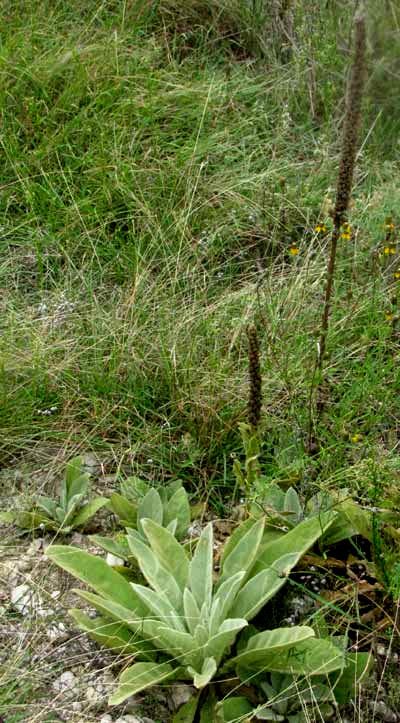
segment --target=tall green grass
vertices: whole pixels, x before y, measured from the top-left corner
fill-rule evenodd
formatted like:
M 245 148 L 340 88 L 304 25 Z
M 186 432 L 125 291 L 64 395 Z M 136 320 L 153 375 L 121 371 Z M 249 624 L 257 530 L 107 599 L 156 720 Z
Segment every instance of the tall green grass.
M 309 389 L 322 301 L 327 239 L 314 231 L 318 221 L 325 220 L 336 177 L 353 11 L 351 4 L 276 3 L 265 11 L 260 3 L 189 2 L 89 3 L 74 2 L 21 2 L 1 9 L 5 36 L 1 50 L 0 79 L 2 107 L 1 166 L 2 258 L 0 263 L 2 330 L 0 345 L 0 459 L 5 466 L 55 444 L 66 456 L 93 448 L 157 477 L 181 475 L 199 489 L 229 491 L 232 481 L 229 455 L 241 449 L 235 425 L 246 413 L 246 324 L 256 318 L 264 329 L 263 350 L 265 463 L 272 476 L 295 472 L 307 481 L 308 462 L 303 452 Z M 323 473 L 329 475 L 359 454 L 351 440 L 357 432 L 378 455 L 396 418 L 397 331 L 385 315 L 397 288 L 393 273 L 397 257 L 383 255 L 385 217 L 395 214 L 399 198 L 394 178 L 397 166 L 392 150 L 396 137 L 395 120 L 385 111 L 393 101 L 379 89 L 397 71 L 394 48 L 383 55 L 385 37 L 396 43 L 397 8 L 390 2 L 370 30 L 370 51 L 377 60 L 370 75 L 351 222 L 353 238 L 340 248 L 329 351 L 328 376 L 334 390 L 323 424 Z M 293 258 L 287 250 L 295 241 L 301 252 Z

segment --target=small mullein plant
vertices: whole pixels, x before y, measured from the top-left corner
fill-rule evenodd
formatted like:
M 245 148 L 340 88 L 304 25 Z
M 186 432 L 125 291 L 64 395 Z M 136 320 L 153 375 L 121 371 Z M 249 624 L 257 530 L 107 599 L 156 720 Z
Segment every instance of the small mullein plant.
M 335 513 L 329 512 L 300 523 L 296 528 L 274 542 L 265 537 L 265 518 L 245 520 L 225 543 L 217 574 L 214 564 L 213 524 L 206 525 L 192 553 L 172 532 L 151 519 L 142 518 L 141 524 L 146 543 L 132 530 L 127 530 L 127 542 L 141 572 L 140 582 L 129 582 L 101 558 L 70 546 L 52 545 L 46 551 L 48 558 L 91 587 L 93 591 L 76 590 L 77 594 L 98 611 L 98 618 L 90 617 L 79 608 L 70 611 L 79 628 L 119 654 L 134 655 L 134 662 L 122 671 L 117 689 L 110 698 L 110 704 L 118 704 L 156 684 L 175 681 L 192 683 L 196 691 L 175 719 L 191 723 L 200 710 L 204 720 L 233 721 L 245 714 L 271 720 L 272 704 L 262 686 L 258 686 L 254 701 L 236 693 L 242 680 L 248 686 L 254 680 L 264 681 L 267 671 L 324 682 L 331 687 L 345 675 L 357 683 L 353 658 L 349 657 L 341 642 L 333 637 L 318 638 L 312 628 L 306 625 L 267 629 L 251 626 L 250 622 L 286 583 L 292 569 L 334 521 Z M 222 679 L 233 681 L 230 693 L 220 693 L 218 682 Z M 360 653 L 358 670 L 366 670 L 369 657 Z
M 98 510 L 109 502 L 107 497 L 96 497 L 88 501 L 89 483 L 90 476 L 83 468 L 83 462 L 81 457 L 76 457 L 67 463 L 65 475 L 61 485 L 60 499 L 55 500 L 51 497 L 36 496 L 31 509 L 7 513 L 7 521 L 11 522 L 26 530 L 33 530 L 38 529 L 51 530 L 60 534 L 67 534 L 78 528 L 83 528 L 95 515 Z
M 149 519 L 166 528 L 178 539 L 182 539 L 187 533 L 191 519 L 191 511 L 188 496 L 179 479 L 157 489 L 138 477 L 132 476 L 121 483 L 121 493 L 113 493 L 109 501 L 109 506 L 118 519 L 120 524 L 127 529 L 131 537 L 137 537 L 142 543 L 147 544 L 147 539 L 141 522 L 145 519 Z M 136 566 L 127 541 L 127 534 L 119 532 L 113 538 L 97 535 L 92 535 L 92 540 L 110 555 L 116 558 L 115 562 L 126 562 L 130 565 Z

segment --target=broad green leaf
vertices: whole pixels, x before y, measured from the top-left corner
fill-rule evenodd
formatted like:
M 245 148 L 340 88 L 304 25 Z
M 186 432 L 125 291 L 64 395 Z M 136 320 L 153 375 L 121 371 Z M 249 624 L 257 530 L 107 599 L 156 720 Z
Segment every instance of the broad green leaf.
M 82 494 L 84 496 L 86 494 L 90 475 L 82 472 L 82 458 L 78 456 L 69 461 L 66 466 L 66 471 L 65 478 L 62 484 L 60 499 L 61 506 L 66 510 L 68 508 L 68 504 L 71 498 L 78 494 Z
M 363 509 L 359 504 L 352 500 L 348 499 L 339 503 L 336 508 L 338 518 L 324 536 L 324 541 L 326 545 L 330 545 L 357 534 L 361 535 L 370 541 L 372 540 L 372 516 L 371 512 Z
M 236 723 L 241 720 L 244 723 L 253 712 L 253 708 L 245 697 L 230 697 L 217 704 L 216 709 L 216 719 L 215 723 Z
M 306 520 L 298 524 L 295 528 L 276 540 L 268 544 L 261 552 L 252 570 L 253 575 L 268 567 L 273 564 L 286 553 L 296 554 L 296 564 L 307 551 L 323 534 L 330 526 L 333 522 L 336 516 L 336 512 L 325 512 L 318 516 Z
M 146 495 L 151 488 L 149 484 L 136 476 L 131 476 L 124 480 L 121 484 L 121 491 L 124 496 L 133 501 L 137 502 Z
M 263 569 L 248 581 L 244 587 L 240 590 L 230 611 L 230 616 L 244 618 L 248 621 L 257 614 L 269 599 L 271 599 L 276 593 L 286 582 L 291 569 L 296 565 L 299 557 L 295 554 L 285 554 L 274 562 L 273 566 Z
M 39 508 L 45 512 L 45 514 L 51 518 L 56 519 L 56 509 L 57 505 L 56 501 L 48 497 L 39 496 L 36 500 L 36 504 Z
M 124 522 L 126 526 L 136 527 L 137 523 L 137 505 L 133 503 L 125 497 L 115 492 L 111 495 L 109 503 L 112 510 L 120 519 L 121 523 Z
M 199 623 L 200 611 L 198 607 L 194 597 L 190 590 L 186 588 L 183 595 L 183 600 L 184 614 L 186 625 L 190 633 L 193 635 L 195 629 Z
M 210 681 L 214 675 L 217 669 L 217 664 L 214 658 L 208 657 L 203 661 L 202 669 L 200 673 L 196 672 L 193 668 L 189 667 L 188 671 L 193 677 L 194 686 L 198 689 L 204 688 Z
M 285 495 L 284 504 L 284 512 L 290 513 L 296 517 L 296 518 L 300 518 L 302 514 L 302 507 L 297 493 L 293 487 L 290 487 L 287 491 Z
M 194 638 L 194 642 L 197 648 L 203 648 L 209 640 L 209 635 L 208 626 L 204 623 L 201 622 L 196 626 L 193 637 Z
M 173 519 L 166 527 L 166 529 L 174 536 L 176 536 L 177 524 L 177 519 Z
M 182 705 L 172 719 L 172 723 L 193 723 L 196 713 L 200 697 L 200 693 L 195 694 L 187 702 Z
M 73 527 L 79 527 L 85 525 L 86 522 L 95 515 L 98 510 L 108 503 L 108 498 L 102 497 L 96 497 L 83 506 L 76 514 L 73 519 Z
M 266 651 L 261 664 L 260 662 L 260 669 L 267 671 L 274 671 L 296 675 L 324 675 L 344 667 L 344 655 L 341 650 L 328 640 L 314 638 L 310 638 L 290 648 L 280 650 L 278 655 L 274 652 L 269 653 Z M 253 669 L 255 664 L 251 664 L 251 669 Z
M 219 587 L 218 591 L 213 600 L 209 620 L 210 635 L 216 634 L 220 625 L 227 617 L 233 605 L 245 574 L 246 572 L 242 571 L 237 573 L 228 579 Z
M 183 632 L 185 632 L 184 623 L 183 625 L 182 617 L 174 610 L 167 597 L 160 592 L 155 592 L 151 589 L 134 583 L 131 583 L 133 591 L 141 598 L 143 602 L 163 624 L 176 630 Z
M 213 656 L 217 661 L 219 663 L 225 652 L 234 642 L 239 632 L 248 624 L 246 620 L 242 619 L 227 619 L 222 624 L 218 632 L 211 638 L 209 640 L 205 647 L 205 654 L 208 655 Z
M 164 626 L 157 622 L 156 624 L 153 623 L 149 630 L 152 628 L 157 636 L 162 642 L 164 646 L 164 651 L 168 652 L 176 659 L 179 664 L 190 665 L 196 668 L 200 667 L 204 658 L 203 650 L 196 645 L 193 638 L 190 634 L 181 632 L 168 627 Z
M 253 636 L 250 639 L 245 649 L 231 661 L 234 665 L 239 665 L 252 670 L 264 669 L 264 664 L 267 657 L 275 655 L 279 658 L 283 650 L 287 648 L 291 648 L 306 640 L 315 636 L 314 630 L 307 626 L 298 626 L 294 627 L 280 628 L 265 631 Z
M 128 531 L 127 539 L 130 550 L 135 557 L 143 574 L 147 581 L 155 591 L 166 594 L 174 608 L 179 612 L 182 608 L 182 593 L 175 579 L 167 569 L 163 567 L 160 561 L 149 546 Z
M 213 566 L 213 538 L 212 525 L 210 522 L 202 532 L 197 544 L 195 552 L 189 566 L 189 578 L 190 588 L 200 609 L 205 603 L 209 610 L 211 606 Z
M 256 720 L 265 720 L 279 722 L 286 721 L 290 719 L 285 717 L 285 716 L 273 711 L 271 708 L 257 708 L 252 712 L 256 714 Z
M 72 526 L 72 522 L 81 503 L 83 499 L 84 495 L 76 494 L 68 501 L 67 510 L 57 507 L 57 513 L 61 522 L 62 522 L 62 527 L 65 528 Z
M 190 507 L 186 491 L 181 485 L 172 495 L 165 506 L 164 515 L 164 525 L 169 524 L 172 520 L 176 519 L 177 521 L 176 536 L 179 538 L 185 535 L 190 523 Z
M 155 488 L 151 488 L 147 493 L 144 498 L 141 499 L 138 505 L 138 511 L 137 515 L 138 519 L 138 530 L 143 533 L 141 521 L 146 518 L 151 519 L 161 525 L 163 524 L 163 508 L 160 496 Z
M 371 669 L 373 661 L 372 654 L 365 652 L 360 653 L 347 653 L 345 657 L 345 665 L 342 671 L 332 673 L 329 677 L 334 697 L 338 704 L 345 704 L 353 697 L 358 686 Z
M 104 617 L 90 618 L 80 609 L 70 609 L 69 613 L 79 628 L 90 635 L 90 637 L 100 644 L 111 649 L 116 653 L 121 654 L 142 654 L 145 643 L 138 638 L 137 634 L 133 633 L 130 629 L 120 622 L 112 621 Z
M 157 664 L 151 662 L 141 663 L 136 663 L 124 671 L 119 678 L 119 684 L 117 689 L 112 695 L 109 700 L 109 705 L 118 705 L 128 698 L 154 685 L 176 676 L 179 672 L 179 669 L 175 669 L 170 665 L 166 663 Z
M 88 602 L 102 614 L 117 622 L 121 622 L 136 633 L 137 632 L 141 633 L 144 625 L 142 615 L 137 615 L 135 611 L 127 608 L 112 600 L 108 600 L 87 590 L 83 590 L 75 589 L 74 592 Z M 146 622 L 150 617 L 150 613 L 147 607 Z M 143 606 L 142 601 L 138 597 L 138 603 Z
M 230 554 L 225 557 L 221 569 L 220 584 L 238 572 L 242 571 L 246 572 L 250 570 L 256 558 L 263 534 L 265 519 L 260 517 L 245 533 L 238 542 Z
M 127 561 L 132 559 L 133 557 L 131 553 L 125 537 L 121 535 L 120 539 L 110 538 L 97 535 L 90 535 L 90 539 L 97 545 L 103 549 L 107 552 L 111 554 L 121 558 Z
M 145 534 L 149 541 L 154 554 L 165 568 L 169 571 L 176 581 L 183 592 L 188 580 L 189 566 L 189 562 L 188 557 L 183 547 L 178 543 L 176 539 L 168 530 L 149 519 L 142 519 L 142 527 Z
M 91 586 L 97 593 L 118 603 L 130 610 L 135 610 L 137 615 L 146 614 L 146 609 L 133 592 L 130 584 L 101 558 L 88 553 L 72 546 L 52 545 L 46 549 L 47 557 L 77 578 Z
M 234 530 L 225 543 L 222 552 L 220 565 L 222 569 L 224 565 L 226 558 L 232 554 L 234 549 L 239 543 L 242 538 L 254 525 L 255 520 L 251 518 L 247 518 L 238 526 Z

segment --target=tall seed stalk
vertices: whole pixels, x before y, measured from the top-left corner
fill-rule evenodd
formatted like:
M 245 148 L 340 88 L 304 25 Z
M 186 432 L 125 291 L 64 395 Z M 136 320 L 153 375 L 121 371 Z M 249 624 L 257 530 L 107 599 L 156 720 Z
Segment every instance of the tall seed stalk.
M 336 192 L 336 201 L 332 216 L 334 226 L 331 238 L 325 293 L 318 348 L 318 353 L 314 370 L 310 393 L 309 408 L 309 424 L 308 447 L 309 452 L 317 451 L 318 445 L 313 432 L 315 426 L 312 417 L 314 379 L 317 379 L 315 392 L 317 397 L 316 416 L 316 424 L 320 420 L 324 406 L 324 402 L 322 398 L 323 366 L 325 357 L 331 307 L 338 242 L 341 235 L 343 225 L 346 221 L 351 195 L 358 143 L 358 139 L 361 117 L 362 100 L 366 73 L 366 31 L 364 14 L 361 10 L 355 17 L 355 44 L 353 61 L 347 95 L 346 109 L 343 134 L 342 148 Z

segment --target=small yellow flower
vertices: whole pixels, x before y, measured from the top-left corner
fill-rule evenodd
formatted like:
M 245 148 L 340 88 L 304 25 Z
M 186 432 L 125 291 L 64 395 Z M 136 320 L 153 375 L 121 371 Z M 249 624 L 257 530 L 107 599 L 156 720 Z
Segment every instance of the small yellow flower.
M 317 233 L 322 233 L 327 231 L 325 224 L 317 224 L 314 229 Z
M 391 321 L 393 318 L 393 313 L 390 311 L 385 311 L 385 318 L 387 321 Z
M 384 224 L 384 228 L 391 231 L 395 229 L 395 226 L 393 222 L 387 222 Z
M 351 441 L 354 443 L 357 443 L 361 441 L 362 439 L 362 435 L 358 433 L 356 433 L 351 437 Z
M 351 238 L 351 228 L 350 224 L 346 222 L 342 225 L 342 229 L 341 238 L 346 240 L 350 240 Z
M 396 280 L 400 279 L 400 268 L 398 268 L 394 273 L 394 277 Z
M 299 254 L 300 250 L 298 246 L 294 243 L 292 243 L 289 249 L 289 253 L 293 256 L 295 256 Z
M 395 246 L 391 244 L 392 245 L 386 245 L 384 248 L 384 254 L 387 255 L 394 255 L 396 252 L 396 248 Z

